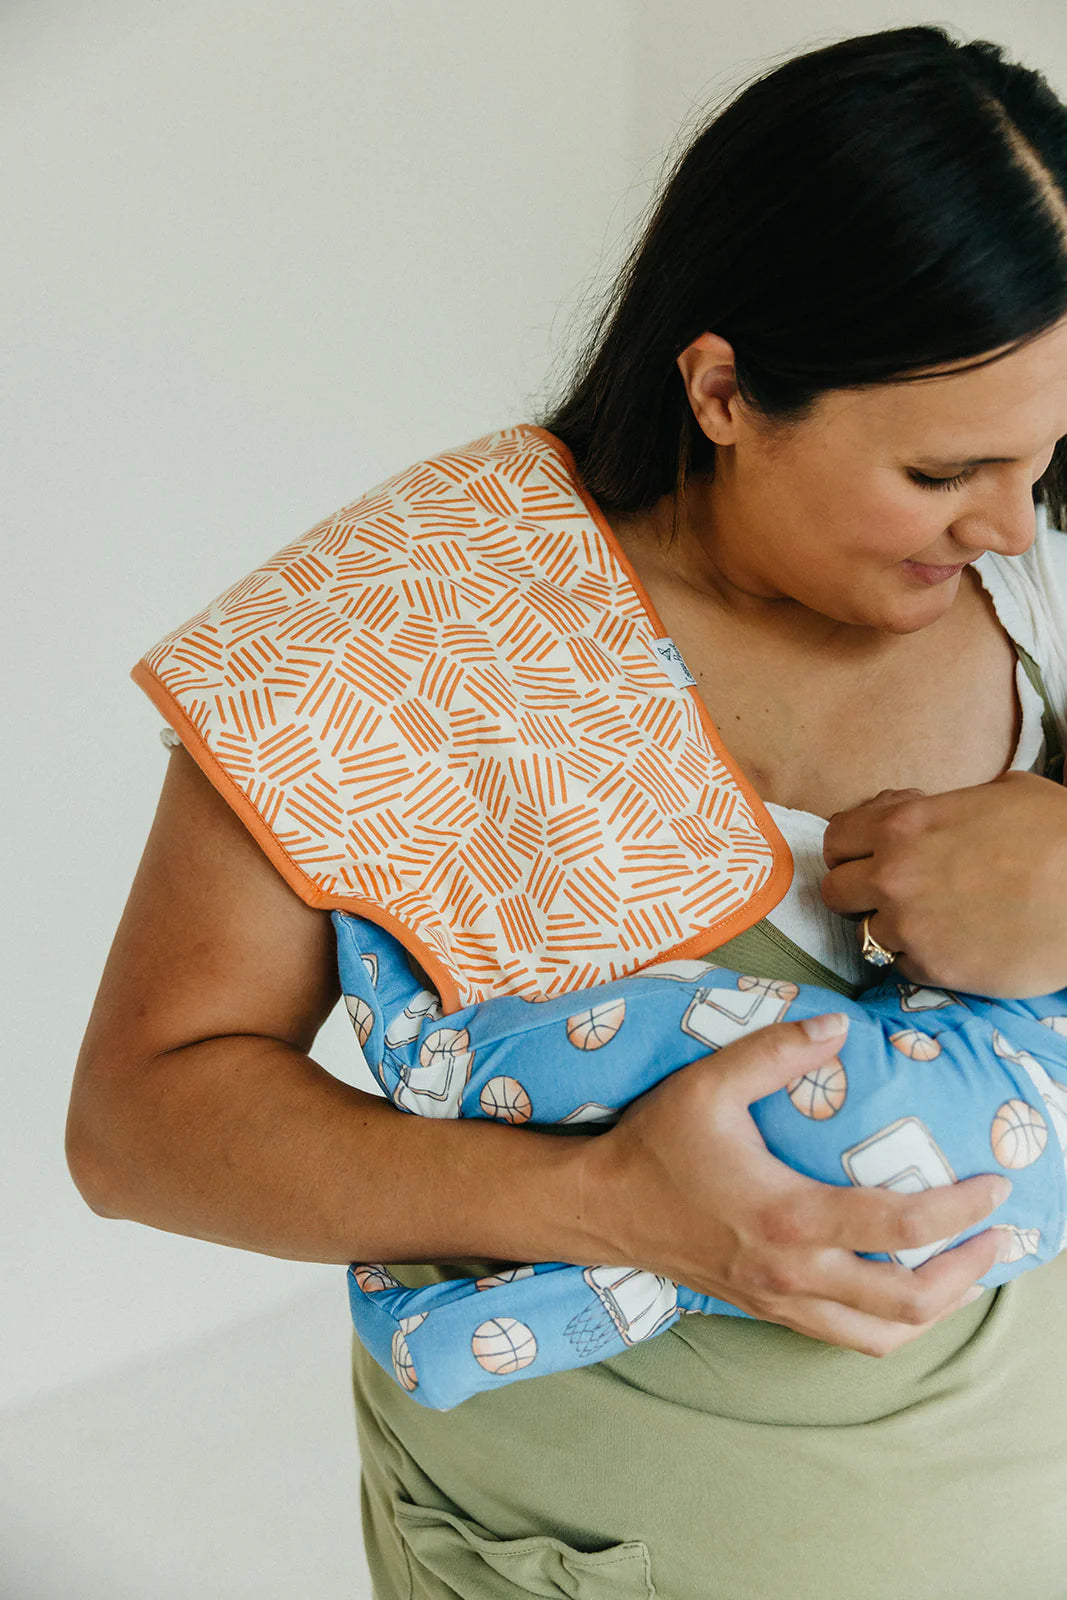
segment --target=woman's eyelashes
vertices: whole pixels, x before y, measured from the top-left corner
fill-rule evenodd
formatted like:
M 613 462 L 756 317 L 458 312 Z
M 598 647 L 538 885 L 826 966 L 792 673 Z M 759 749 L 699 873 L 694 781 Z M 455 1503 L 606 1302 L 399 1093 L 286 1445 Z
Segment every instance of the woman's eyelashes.
M 963 471 L 951 477 L 943 478 L 930 477 L 917 471 L 910 471 L 909 475 L 913 481 L 922 487 L 937 490 L 950 490 L 961 486 L 972 476 L 975 469 L 971 468 Z

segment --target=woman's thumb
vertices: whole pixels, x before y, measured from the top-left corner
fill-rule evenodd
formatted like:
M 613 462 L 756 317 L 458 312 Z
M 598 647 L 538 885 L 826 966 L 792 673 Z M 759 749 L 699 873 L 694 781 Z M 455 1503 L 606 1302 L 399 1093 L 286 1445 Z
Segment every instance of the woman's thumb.
M 727 1048 L 732 1059 L 731 1095 L 738 1095 L 747 1106 L 769 1095 L 832 1059 L 847 1037 L 849 1018 L 845 1013 L 823 1013 L 802 1020 L 773 1024 L 757 1030 Z

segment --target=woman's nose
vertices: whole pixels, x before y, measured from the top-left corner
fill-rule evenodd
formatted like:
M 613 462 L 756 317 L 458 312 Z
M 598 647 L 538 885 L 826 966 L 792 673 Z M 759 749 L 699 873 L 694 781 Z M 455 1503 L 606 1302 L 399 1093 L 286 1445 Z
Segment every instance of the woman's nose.
M 1033 501 L 1031 484 L 1028 479 L 1021 489 L 999 493 L 981 513 L 977 512 L 964 519 L 963 526 L 957 525 L 955 534 L 958 541 L 981 550 L 992 550 L 1007 556 L 1020 555 L 1030 548 L 1036 534 L 1036 508 Z

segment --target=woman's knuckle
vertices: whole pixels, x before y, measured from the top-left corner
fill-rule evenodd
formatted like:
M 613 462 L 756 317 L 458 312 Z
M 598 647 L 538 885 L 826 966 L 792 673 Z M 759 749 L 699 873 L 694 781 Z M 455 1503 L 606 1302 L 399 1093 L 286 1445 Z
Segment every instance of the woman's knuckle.
M 917 1290 L 903 1295 L 899 1304 L 894 1320 L 917 1326 L 921 1326 L 930 1322 L 937 1313 L 938 1307 L 936 1297 L 929 1292 Z
M 736 1285 L 750 1298 L 765 1304 L 782 1292 L 780 1286 L 781 1280 L 777 1264 L 763 1256 L 753 1256 L 740 1265 L 735 1275 Z
M 889 854 L 883 861 L 876 875 L 876 888 L 880 906 L 891 905 L 897 908 L 908 903 L 914 891 L 914 885 L 908 863 L 899 855 Z
M 799 1275 L 795 1267 L 784 1261 L 769 1263 L 765 1270 L 765 1291 L 776 1297 L 791 1297 L 800 1291 Z
M 896 1231 L 900 1245 L 905 1248 L 916 1248 L 930 1242 L 930 1229 L 924 1209 L 917 1204 L 903 1208 L 898 1217 Z
M 883 855 L 870 868 L 870 880 L 876 905 L 881 906 L 893 897 L 895 886 L 895 868 L 893 862 Z
M 916 795 L 911 795 L 906 798 L 901 798 L 887 814 L 884 825 L 888 837 L 896 841 L 905 841 L 913 838 L 923 825 L 923 799 Z
M 779 1202 L 765 1208 L 761 1216 L 761 1232 L 768 1243 L 788 1247 L 805 1243 L 807 1239 L 808 1225 L 801 1212 L 794 1206 Z
M 913 1337 L 912 1333 L 903 1332 L 899 1326 L 891 1328 L 887 1323 L 883 1330 L 876 1330 L 867 1335 L 861 1352 L 875 1359 L 882 1359 Z

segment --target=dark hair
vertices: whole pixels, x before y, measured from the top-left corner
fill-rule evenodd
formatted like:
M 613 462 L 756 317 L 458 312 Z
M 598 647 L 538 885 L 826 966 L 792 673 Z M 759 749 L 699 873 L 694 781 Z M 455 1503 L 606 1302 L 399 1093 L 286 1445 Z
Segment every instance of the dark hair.
M 715 449 L 696 423 L 675 358 L 705 329 L 721 335 L 735 348 L 737 385 L 744 403 L 772 423 L 801 423 L 826 391 L 922 379 L 916 369 L 959 363 L 1029 342 L 1067 314 L 1067 110 L 1041 74 L 1005 60 L 1002 47 L 981 39 L 960 45 L 941 27 L 915 25 L 847 39 L 790 59 L 751 83 L 706 125 L 674 165 L 642 236 L 623 266 L 562 398 L 537 420 L 571 449 L 585 484 L 604 509 L 643 510 L 673 488 L 676 514 L 690 473 L 713 473 Z M 1060 439 L 1052 462 L 1033 490 L 1053 526 L 1067 526 L 1067 439 Z

